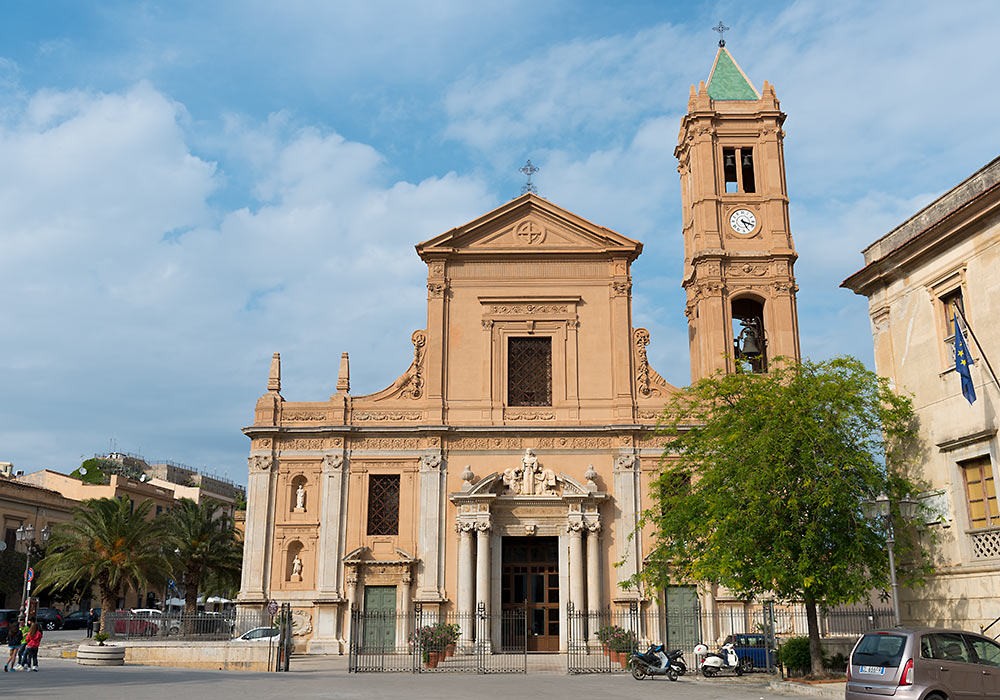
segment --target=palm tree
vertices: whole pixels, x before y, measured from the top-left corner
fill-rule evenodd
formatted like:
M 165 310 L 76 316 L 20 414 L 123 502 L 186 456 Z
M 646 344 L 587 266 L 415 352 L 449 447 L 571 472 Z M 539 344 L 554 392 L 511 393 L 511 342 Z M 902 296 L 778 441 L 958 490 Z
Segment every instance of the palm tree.
M 170 564 L 163 552 L 164 519 L 148 517 L 153 501 L 145 500 L 135 504 L 126 496 L 117 499 L 107 498 L 85 500 L 75 510 L 71 520 L 56 525 L 44 558 L 39 563 L 39 588 L 55 589 L 80 584 L 93 583 L 97 585 L 101 600 L 101 631 L 108 631 L 108 616 L 115 608 L 124 587 L 141 590 L 164 581 L 170 570 Z
M 242 542 L 231 517 L 221 509 L 223 504 L 208 498 L 199 504 L 190 499 L 183 498 L 171 513 L 169 525 L 172 543 L 176 547 L 175 562 L 178 572 L 183 574 L 185 589 L 185 615 L 196 614 L 198 593 L 208 582 L 226 587 L 235 586 L 239 579 L 242 562 Z

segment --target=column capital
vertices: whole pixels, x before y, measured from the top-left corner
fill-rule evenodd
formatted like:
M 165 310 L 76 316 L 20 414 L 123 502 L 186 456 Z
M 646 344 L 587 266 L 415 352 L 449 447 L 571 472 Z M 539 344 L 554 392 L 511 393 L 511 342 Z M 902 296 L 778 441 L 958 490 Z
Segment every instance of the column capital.
M 572 521 L 567 523 L 566 530 L 572 535 L 581 535 L 586 525 L 581 521 Z
M 341 472 L 344 464 L 344 458 L 342 454 L 328 454 L 323 456 L 323 463 L 322 472 L 326 474 Z
M 269 471 L 273 468 L 275 461 L 273 456 L 269 455 L 255 455 L 248 458 L 248 464 L 251 474 L 261 472 L 265 472 Z

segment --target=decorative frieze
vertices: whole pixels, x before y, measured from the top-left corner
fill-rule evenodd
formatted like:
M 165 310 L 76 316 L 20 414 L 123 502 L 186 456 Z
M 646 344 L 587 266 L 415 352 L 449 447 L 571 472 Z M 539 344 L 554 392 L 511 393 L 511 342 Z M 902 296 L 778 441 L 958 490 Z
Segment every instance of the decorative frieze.
M 282 440 L 279 445 L 279 449 L 286 450 L 314 450 L 323 449 L 324 445 L 323 439 L 317 438 L 292 438 Z
M 662 410 L 654 409 L 639 409 L 637 413 L 639 419 L 644 420 L 652 420 L 654 421 L 659 419 L 663 412 Z
M 555 411 L 549 411 L 533 409 L 526 409 L 504 408 L 504 421 L 550 421 L 555 420 L 556 416 Z
M 520 315 L 559 314 L 564 314 L 572 312 L 567 304 L 545 304 L 523 303 L 513 303 L 511 304 L 494 304 L 489 307 L 488 313 L 499 316 Z
M 322 422 L 327 420 L 327 416 L 326 412 L 314 412 L 292 411 L 282 413 L 281 417 L 283 422 Z
M 350 448 L 360 450 L 390 450 L 417 449 L 421 447 L 421 442 L 420 438 L 412 437 L 363 437 L 352 440 Z
M 422 417 L 422 412 L 418 411 L 384 410 L 377 411 L 369 410 L 352 411 L 351 417 L 354 422 L 388 422 L 411 421 L 419 421 Z M 416 388 L 418 397 L 421 389 Z M 408 392 L 404 391 L 404 395 Z

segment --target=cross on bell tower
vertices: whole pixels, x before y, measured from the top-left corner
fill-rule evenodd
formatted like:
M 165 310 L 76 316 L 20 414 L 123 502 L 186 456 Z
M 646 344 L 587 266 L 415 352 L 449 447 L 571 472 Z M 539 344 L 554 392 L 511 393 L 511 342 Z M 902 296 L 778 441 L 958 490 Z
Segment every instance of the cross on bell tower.
M 759 93 L 721 41 L 708 81 L 691 88 L 687 114 L 683 117 L 676 152 L 681 183 L 685 261 L 682 285 L 687 293 L 686 314 L 688 318 L 692 382 L 720 370 L 733 372 L 739 359 L 756 372 L 767 371 L 769 360 L 780 355 L 794 360 L 800 358 L 794 264 L 797 257 L 790 232 L 782 128 L 785 118 L 772 86 L 765 81 Z M 721 22 L 714 29 L 722 34 L 727 28 Z

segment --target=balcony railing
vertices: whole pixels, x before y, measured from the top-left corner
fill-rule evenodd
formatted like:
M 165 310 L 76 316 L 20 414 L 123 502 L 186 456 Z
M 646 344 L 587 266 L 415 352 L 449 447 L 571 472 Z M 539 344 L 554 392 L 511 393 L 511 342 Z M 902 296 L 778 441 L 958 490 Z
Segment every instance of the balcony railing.
M 974 560 L 981 560 L 1000 559 L 1000 527 L 993 527 L 971 531 L 968 533 L 971 540 L 972 548 L 972 556 Z

